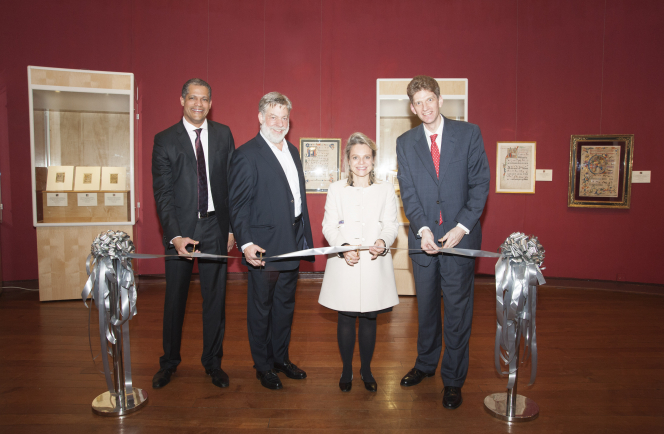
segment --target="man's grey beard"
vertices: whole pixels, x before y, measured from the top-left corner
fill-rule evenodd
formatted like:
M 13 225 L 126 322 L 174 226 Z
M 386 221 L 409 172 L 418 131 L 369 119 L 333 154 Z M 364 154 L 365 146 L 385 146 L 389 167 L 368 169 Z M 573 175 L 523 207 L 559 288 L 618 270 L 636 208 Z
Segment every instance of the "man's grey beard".
M 262 133 L 271 143 L 276 145 L 281 143 L 287 134 L 289 130 L 289 124 L 285 129 L 282 134 L 278 135 L 274 135 L 266 124 L 267 123 L 263 123 L 260 128 Z

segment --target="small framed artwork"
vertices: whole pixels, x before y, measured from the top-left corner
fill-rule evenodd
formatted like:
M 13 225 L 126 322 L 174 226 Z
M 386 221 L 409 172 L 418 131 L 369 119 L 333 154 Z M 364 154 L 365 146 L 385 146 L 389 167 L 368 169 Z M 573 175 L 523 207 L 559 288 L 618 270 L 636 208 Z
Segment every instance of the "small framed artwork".
M 330 184 L 339 180 L 340 170 L 340 155 L 341 139 L 317 138 L 300 138 L 300 150 L 305 182 L 306 193 L 327 193 Z
M 98 191 L 100 188 L 100 166 L 76 166 L 74 181 L 74 191 Z
M 47 180 L 46 191 L 70 191 L 73 189 L 74 181 L 74 166 L 49 166 L 47 173 Z
M 630 209 L 631 187 L 634 135 L 571 135 L 568 199 L 568 207 L 607 208 Z
M 126 176 L 127 168 L 123 167 L 102 167 L 101 172 L 101 191 L 122 191 L 126 190 Z
M 496 165 L 496 193 L 510 193 L 531 194 L 535 194 L 536 156 L 536 141 L 516 141 L 514 142 L 497 142 Z

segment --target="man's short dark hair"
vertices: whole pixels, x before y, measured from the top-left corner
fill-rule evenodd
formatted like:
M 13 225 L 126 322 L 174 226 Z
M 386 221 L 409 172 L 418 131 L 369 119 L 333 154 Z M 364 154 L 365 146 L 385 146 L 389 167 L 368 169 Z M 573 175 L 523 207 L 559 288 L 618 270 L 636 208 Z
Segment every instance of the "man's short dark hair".
M 185 83 L 182 88 L 182 98 L 184 99 L 188 93 L 188 89 L 190 85 L 201 86 L 206 87 L 208 90 L 210 100 L 211 98 L 211 87 L 208 83 L 201 79 L 197 78 L 192 78 Z
M 412 104 L 413 101 L 413 96 L 418 92 L 424 90 L 430 91 L 434 93 L 436 97 L 440 97 L 440 88 L 437 81 L 433 78 L 428 76 L 420 75 L 413 78 L 410 82 L 407 87 L 407 94 Z

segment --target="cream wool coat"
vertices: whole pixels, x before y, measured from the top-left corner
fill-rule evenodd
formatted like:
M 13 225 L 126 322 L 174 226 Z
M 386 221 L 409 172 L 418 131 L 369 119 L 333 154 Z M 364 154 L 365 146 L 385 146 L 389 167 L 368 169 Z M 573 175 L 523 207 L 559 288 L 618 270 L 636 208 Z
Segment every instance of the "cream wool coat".
M 372 246 L 377 239 L 383 239 L 387 247 L 391 246 L 396 238 L 398 229 L 396 196 L 392 185 L 385 182 L 377 183 L 365 188 L 347 186 L 347 179 L 330 184 L 327 196 L 322 231 L 330 246 L 340 246 L 345 243 L 352 245 Z M 336 254 L 328 256 L 327 263 L 319 299 L 320 304 L 333 310 L 355 312 L 373 312 L 394 306 L 399 303 L 396 287 L 391 252 L 372 261 L 368 250 L 361 250 L 359 263 L 351 266 Z

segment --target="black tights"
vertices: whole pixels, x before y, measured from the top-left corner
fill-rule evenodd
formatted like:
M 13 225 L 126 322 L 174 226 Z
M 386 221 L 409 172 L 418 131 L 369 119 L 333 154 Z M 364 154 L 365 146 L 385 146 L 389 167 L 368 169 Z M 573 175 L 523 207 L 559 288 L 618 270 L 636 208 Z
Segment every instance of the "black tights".
M 355 345 L 355 328 L 356 318 L 343 314 L 339 311 L 338 318 L 337 337 L 343 365 L 343 370 L 340 382 L 350 382 L 352 378 L 352 365 L 353 353 Z M 370 365 L 374 350 L 376 338 L 376 319 L 359 317 L 359 344 L 361 363 L 361 367 L 360 372 L 364 381 L 369 382 L 375 381 L 372 375 Z

